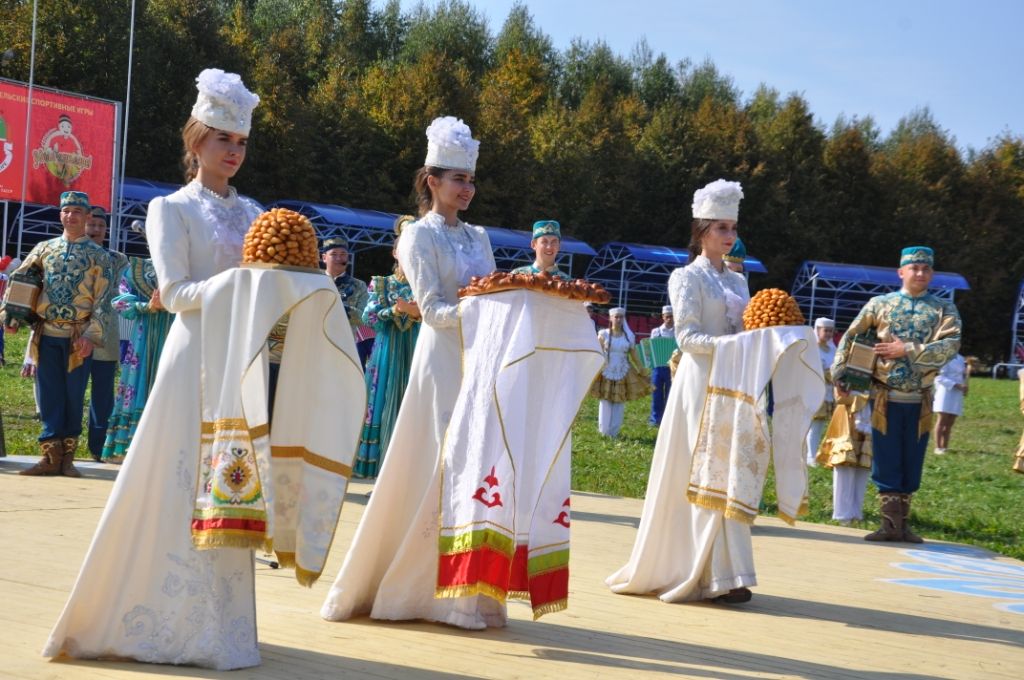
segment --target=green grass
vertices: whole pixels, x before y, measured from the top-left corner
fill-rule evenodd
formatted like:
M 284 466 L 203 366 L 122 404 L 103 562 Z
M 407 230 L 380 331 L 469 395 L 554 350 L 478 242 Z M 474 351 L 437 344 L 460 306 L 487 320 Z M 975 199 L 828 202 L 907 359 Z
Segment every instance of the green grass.
M 1010 468 L 1024 421 L 1019 411 L 1016 382 L 973 377 L 965 415 L 957 420 L 951 440 L 951 453 L 941 457 L 927 455 L 921 491 L 914 497 L 913 526 L 923 536 L 977 545 L 1024 560 L 1024 522 L 1020 522 L 1021 500 L 1024 495 L 1024 475 L 1013 473 Z M 573 454 L 572 487 L 576 490 L 631 497 L 643 497 L 658 429 L 648 426 L 649 398 L 627 404 L 624 426 L 617 440 L 608 440 L 597 433 L 597 401 L 587 398 L 573 429 Z M 32 382 L 18 377 L 27 334 L 7 335 L 7 367 L 0 370 L 0 401 L 8 455 L 36 454 L 40 422 L 34 418 Z M 831 470 L 816 468 L 810 470 L 810 515 L 802 519 L 831 524 Z M 865 525 L 874 528 L 878 520 L 878 501 L 873 487 L 870 483 L 865 503 Z M 764 513 L 772 515 L 776 510 L 773 480 L 769 477 L 764 496 Z M 88 455 L 80 445 L 79 458 Z
M 912 522 L 916 531 L 927 538 L 947 540 L 976 545 L 1024 560 L 1024 526 L 1019 515 L 1024 487 L 1024 477 L 1010 469 L 1024 422 L 1018 406 L 1018 386 L 1015 381 L 972 378 L 964 416 L 958 419 L 952 432 L 950 453 L 941 457 L 932 455 L 929 444 L 921 490 L 914 497 Z M 644 497 L 657 429 L 648 425 L 649 398 L 627 404 L 624 426 L 617 440 L 607 440 L 597 432 L 597 401 L 587 398 L 573 429 L 573 460 L 572 483 L 573 489 L 630 497 Z M 826 468 L 809 469 L 810 514 L 801 519 L 812 522 L 832 524 L 832 472 Z M 877 493 L 870 482 L 865 500 L 865 527 L 876 528 L 879 519 Z M 764 514 L 774 515 L 777 510 L 773 479 L 770 472 L 763 500 Z

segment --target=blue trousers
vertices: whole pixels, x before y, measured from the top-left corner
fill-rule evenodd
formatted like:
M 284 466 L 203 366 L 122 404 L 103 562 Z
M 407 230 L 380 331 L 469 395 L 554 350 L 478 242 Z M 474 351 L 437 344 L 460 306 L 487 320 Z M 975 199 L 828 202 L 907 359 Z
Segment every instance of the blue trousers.
M 77 437 L 81 434 L 84 404 L 84 396 L 92 362 L 91 356 L 72 372 L 67 371 L 68 359 L 72 350 L 69 338 L 50 337 L 43 335 L 40 340 L 36 379 L 38 384 L 42 430 L 38 441 L 68 437 Z
M 88 448 L 93 457 L 99 457 L 102 452 L 109 420 L 114 404 L 114 380 L 118 361 L 105 361 L 93 359 L 90 367 L 91 384 L 88 438 Z
M 663 416 L 668 395 L 671 385 L 671 373 L 668 366 L 656 367 L 652 370 L 651 381 L 654 389 L 652 397 L 649 424 L 660 425 Z
M 918 432 L 921 404 L 899 403 L 889 402 L 887 406 L 887 433 L 883 434 L 872 428 L 873 461 L 872 466 L 872 479 L 880 492 L 909 494 L 917 491 L 920 486 L 926 447 L 928 440 L 928 432 L 918 438 Z

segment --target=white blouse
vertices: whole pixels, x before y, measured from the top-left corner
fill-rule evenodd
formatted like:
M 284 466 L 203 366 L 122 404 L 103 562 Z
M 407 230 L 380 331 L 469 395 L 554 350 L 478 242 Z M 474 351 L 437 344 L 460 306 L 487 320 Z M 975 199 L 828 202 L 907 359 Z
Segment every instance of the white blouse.
M 676 337 L 679 348 L 684 352 L 707 354 L 712 352 L 714 337 L 737 333 L 743 330 L 742 313 L 750 298 L 747 282 L 744 276 L 725 267 L 719 272 L 705 256 L 698 256 L 689 265 L 674 270 L 669 279 L 669 296 L 673 309 Z
M 238 196 L 234 188 L 230 188 L 229 195 L 224 199 L 206 189 L 196 180 L 172 194 L 154 199 L 149 204 L 146 222 L 146 235 L 160 287 L 161 303 L 171 314 L 199 309 L 205 280 L 241 263 L 243 238 L 251 223 L 261 212 L 260 207 L 252 201 Z
M 625 378 L 629 368 L 629 362 L 628 355 L 632 345 L 625 333 L 613 336 L 608 328 L 599 331 L 598 336 L 605 353 L 606 362 L 602 372 L 603 377 L 609 380 L 621 380 Z
M 456 226 L 447 226 L 442 215 L 430 212 L 404 229 L 398 245 L 398 257 L 403 271 L 408 279 L 421 313 L 423 322 L 436 328 L 457 326 L 458 320 L 458 289 L 468 284 L 470 277 L 491 274 L 496 268 L 490 241 L 483 227 L 470 226 L 460 220 Z

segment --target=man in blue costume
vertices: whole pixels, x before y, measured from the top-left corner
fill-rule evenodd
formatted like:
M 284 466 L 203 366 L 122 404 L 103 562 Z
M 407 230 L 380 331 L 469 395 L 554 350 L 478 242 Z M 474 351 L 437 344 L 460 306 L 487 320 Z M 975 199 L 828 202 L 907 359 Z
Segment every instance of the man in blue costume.
M 350 274 L 348 270 L 350 257 L 347 239 L 340 237 L 333 237 L 324 240 L 321 246 L 321 256 L 326 268 L 327 273 L 333 280 L 341 296 L 355 338 L 360 359 L 364 366 L 370 354 L 374 338 L 361 339 L 358 330 L 362 325 L 362 315 L 368 301 L 368 288 L 366 283 Z
M 934 253 L 930 247 L 912 246 L 903 249 L 898 271 L 902 284 L 901 290 L 870 299 L 841 339 L 832 368 L 832 377 L 840 395 L 846 396 L 851 369 L 870 373 L 873 401 L 872 424 L 872 444 L 873 450 L 872 479 L 878 488 L 881 505 L 881 527 L 864 538 L 870 541 L 924 542 L 909 527 L 911 496 L 920 486 L 925 452 L 931 426 L 932 384 L 939 369 L 958 353 L 961 339 L 961 320 L 954 304 L 927 292 L 933 276 Z M 872 337 L 876 338 L 873 361 L 858 358 L 866 355 L 863 342 L 858 348 L 854 342 Z
M 42 290 L 33 310 L 40 319 L 34 324 L 30 354 L 35 364 L 39 390 L 42 431 L 39 437 L 42 459 L 34 466 L 21 472 L 26 475 L 50 475 L 81 476 L 72 463 L 81 431 L 85 389 L 89 375 L 93 349 L 103 345 L 105 324 L 103 302 L 107 300 L 111 283 L 109 279 L 110 263 L 107 251 L 86 236 L 85 231 L 91 208 L 87 194 L 68 190 L 60 196 L 60 219 L 64 230 L 61 236 L 36 244 L 17 271 L 26 273 L 33 268 L 42 272 Z M 4 324 L 10 326 L 12 319 L 5 319 Z
M 531 245 L 536 257 L 534 263 L 514 269 L 511 273 L 539 274 L 543 272 L 553 277 L 570 281 L 570 276 L 561 271 L 556 262 L 560 247 L 561 236 L 559 223 L 554 220 L 541 220 L 534 223 L 533 227 Z

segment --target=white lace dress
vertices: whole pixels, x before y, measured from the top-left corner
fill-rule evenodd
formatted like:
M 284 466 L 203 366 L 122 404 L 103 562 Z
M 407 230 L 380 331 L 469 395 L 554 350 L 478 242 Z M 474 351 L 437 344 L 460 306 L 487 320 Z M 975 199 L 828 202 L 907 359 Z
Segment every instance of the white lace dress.
M 341 569 L 323 605 L 320 615 L 327 620 L 339 621 L 366 614 L 377 619 L 394 620 L 425 619 L 471 629 L 505 625 L 504 607 L 486 596 L 434 599 L 438 560 L 440 469 L 441 443 L 456 401 L 462 376 L 458 321 L 457 289 L 467 284 L 471 276 L 490 274 L 496 267 L 485 229 L 460 223 L 455 227 L 446 226 L 441 215 L 430 213 L 404 230 L 398 249 L 399 263 L 408 278 L 423 319 L 410 370 L 410 378 L 378 479 Z
M 123 657 L 154 663 L 185 664 L 225 670 L 258 665 L 252 551 L 239 549 L 194 550 L 189 527 L 195 500 L 200 440 L 200 300 L 206 279 L 239 263 L 243 235 L 260 208 L 233 192 L 224 200 L 193 182 L 170 196 L 153 199 L 148 209 L 147 234 L 165 308 L 176 316 L 165 343 L 149 400 L 115 483 L 72 593 L 42 653 L 50 658 L 63 653 L 76 658 Z
M 964 392 L 954 387 L 958 384 L 967 385 L 967 370 L 966 361 L 962 355 L 958 354 L 946 364 L 939 371 L 934 383 L 933 411 L 937 413 L 945 413 L 959 416 L 963 414 L 964 402 Z
M 673 308 L 677 342 L 682 354 L 669 394 L 655 449 L 639 529 L 628 563 L 605 581 L 615 593 L 658 594 L 666 603 L 715 597 L 732 589 L 756 584 L 749 525 L 726 518 L 719 512 L 688 503 L 686 491 L 710 370 L 714 337 L 742 331 L 742 311 L 750 297 L 745 277 L 726 268 L 720 272 L 702 255 L 686 267 L 674 270 L 669 279 L 669 295 Z

